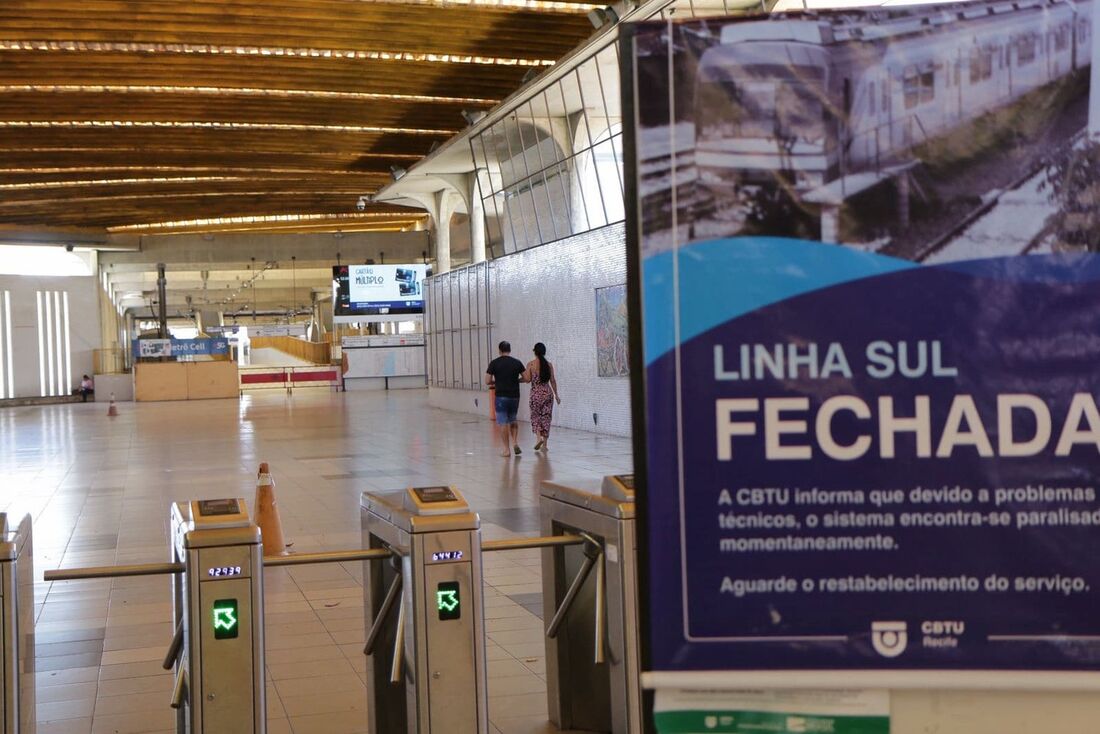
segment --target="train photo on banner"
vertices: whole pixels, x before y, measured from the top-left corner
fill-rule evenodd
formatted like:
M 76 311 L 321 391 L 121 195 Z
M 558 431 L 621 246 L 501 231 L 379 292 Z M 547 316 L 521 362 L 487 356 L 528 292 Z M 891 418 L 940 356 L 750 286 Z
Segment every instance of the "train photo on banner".
M 691 221 L 695 237 L 704 238 L 766 232 L 855 245 L 917 262 L 933 256 L 1003 198 L 1023 188 L 1025 195 L 1049 199 L 1049 188 L 1040 185 L 1051 158 L 1073 146 L 1086 122 L 1092 42 L 1092 3 L 1060 0 L 989 1 L 785 15 L 681 31 L 698 48 L 691 107 L 680 112 L 690 127 L 693 146 L 681 153 L 679 164 L 690 163 L 694 189 L 679 191 L 680 222 Z M 1043 232 L 1005 246 L 1011 255 L 1041 245 Z

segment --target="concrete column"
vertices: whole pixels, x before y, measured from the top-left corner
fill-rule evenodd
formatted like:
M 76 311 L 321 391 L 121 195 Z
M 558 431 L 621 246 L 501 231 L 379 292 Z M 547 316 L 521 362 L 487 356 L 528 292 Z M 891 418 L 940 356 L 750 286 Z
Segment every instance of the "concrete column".
M 450 222 L 455 206 L 455 202 L 452 192 L 448 189 L 444 189 L 433 194 L 432 221 L 434 233 L 436 264 L 436 270 L 433 274 L 437 275 L 447 272 L 451 269 L 450 229 Z
M 433 274 L 438 275 L 447 272 L 451 269 L 451 262 L 449 221 L 449 217 L 446 221 L 441 221 L 433 222 L 436 263 L 436 272 Z
M 486 256 L 486 240 L 484 210 L 482 198 L 482 179 L 483 169 L 477 169 L 470 176 L 470 193 L 468 199 L 468 205 L 471 236 L 471 258 L 473 263 L 485 262 Z

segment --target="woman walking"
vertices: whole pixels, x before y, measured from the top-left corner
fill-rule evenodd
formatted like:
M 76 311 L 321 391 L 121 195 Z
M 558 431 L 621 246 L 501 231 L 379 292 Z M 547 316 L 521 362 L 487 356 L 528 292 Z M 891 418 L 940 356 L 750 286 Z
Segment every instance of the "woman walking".
M 546 358 L 546 346 L 541 342 L 535 344 L 533 350 L 536 358 L 527 364 L 526 380 L 532 384 L 530 395 L 530 408 L 532 429 L 538 438 L 534 450 L 546 450 L 551 426 L 554 402 L 561 403 L 553 365 Z

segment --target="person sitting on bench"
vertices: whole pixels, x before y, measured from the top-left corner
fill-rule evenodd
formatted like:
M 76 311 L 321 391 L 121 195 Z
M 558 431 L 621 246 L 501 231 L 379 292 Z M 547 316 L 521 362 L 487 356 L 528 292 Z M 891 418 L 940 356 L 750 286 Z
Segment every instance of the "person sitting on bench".
M 80 387 L 80 392 L 83 402 L 87 402 L 88 396 L 94 395 L 94 384 L 91 378 L 87 374 L 83 375 Z

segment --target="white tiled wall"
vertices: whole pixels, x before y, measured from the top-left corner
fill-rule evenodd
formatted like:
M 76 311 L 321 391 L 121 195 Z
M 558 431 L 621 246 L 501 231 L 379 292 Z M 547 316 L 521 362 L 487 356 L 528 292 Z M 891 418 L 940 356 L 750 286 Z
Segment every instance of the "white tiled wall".
M 546 344 L 549 358 L 555 365 L 563 403 L 555 408 L 554 425 L 623 436 L 630 435 L 629 378 L 599 378 L 596 370 L 595 289 L 626 282 L 625 226 L 618 224 L 493 260 L 491 270 L 492 345 L 505 338 L 513 344 L 513 355 L 525 362 L 533 357 L 531 349 L 538 340 Z M 431 404 L 437 407 L 487 415 L 486 392 L 431 387 Z M 525 387 L 519 419 L 528 420 L 527 391 Z
M 0 292 L 10 291 L 14 385 L 15 397 L 32 397 L 41 395 L 40 385 L 38 328 L 36 291 L 59 291 L 69 293 L 71 368 L 64 387 L 66 393 L 79 384 L 82 374 L 91 374 L 93 370 L 93 350 L 100 348 L 101 341 L 97 284 L 96 277 L 47 277 L 12 275 L 0 275 Z

